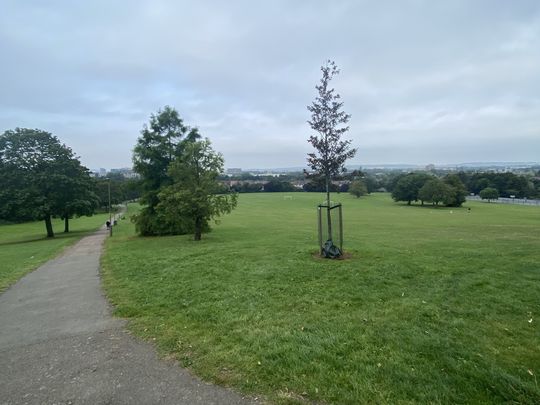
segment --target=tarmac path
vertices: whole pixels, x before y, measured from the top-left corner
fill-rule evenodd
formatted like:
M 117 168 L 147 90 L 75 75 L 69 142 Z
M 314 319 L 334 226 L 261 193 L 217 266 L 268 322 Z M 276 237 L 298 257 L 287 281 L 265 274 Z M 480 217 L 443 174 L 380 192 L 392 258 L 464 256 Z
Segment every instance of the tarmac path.
M 19 281 L 0 296 L 0 404 L 237 404 L 254 403 L 227 389 L 202 382 L 172 361 L 160 360 L 152 346 L 133 337 L 125 330 L 125 320 L 111 317 L 111 310 L 100 288 L 99 263 L 103 242 L 109 232 L 104 229 L 85 237 L 59 257 L 48 262 Z

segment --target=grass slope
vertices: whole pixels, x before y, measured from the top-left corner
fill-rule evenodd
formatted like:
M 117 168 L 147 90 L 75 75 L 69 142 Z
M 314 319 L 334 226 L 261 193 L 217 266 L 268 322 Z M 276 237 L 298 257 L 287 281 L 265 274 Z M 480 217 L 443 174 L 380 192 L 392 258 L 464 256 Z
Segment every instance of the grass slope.
M 313 258 L 316 247 L 316 205 L 324 196 L 304 192 L 285 197 L 284 193 L 241 195 L 238 208 L 198 244 L 189 236 L 150 238 L 135 237 L 131 226 L 119 227 L 115 237 L 107 241 L 107 253 L 103 260 L 105 286 L 119 316 L 130 317 L 133 330 L 143 337 L 154 340 L 163 353 L 171 354 L 203 378 L 281 403 L 321 402 L 346 404 L 369 403 L 471 403 L 500 402 L 540 403 L 537 375 L 540 371 L 540 248 L 540 211 L 534 207 L 467 202 L 471 210 L 409 206 L 393 203 L 387 195 L 373 195 L 358 200 L 346 195 L 333 196 L 344 203 L 345 249 L 353 254 L 350 260 L 332 261 Z
M 90 232 L 100 228 L 109 215 L 101 214 L 90 217 L 83 217 L 70 220 L 71 233 L 63 234 L 64 224 L 63 220 L 53 220 L 53 228 L 55 232 L 55 238 L 46 238 L 45 226 L 43 221 L 11 225 L 0 225 L 0 293 L 23 276 L 59 254 L 65 247 L 74 243 Z

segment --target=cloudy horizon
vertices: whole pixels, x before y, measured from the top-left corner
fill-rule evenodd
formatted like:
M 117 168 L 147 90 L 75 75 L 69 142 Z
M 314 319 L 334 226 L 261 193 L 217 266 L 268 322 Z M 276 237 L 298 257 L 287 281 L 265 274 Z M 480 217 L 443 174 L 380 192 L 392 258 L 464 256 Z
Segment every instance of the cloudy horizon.
M 132 148 L 149 116 L 168 104 L 177 109 L 187 125 L 196 126 L 225 157 L 226 167 L 261 168 L 305 166 L 310 147 L 307 105 L 313 100 L 322 62 L 334 59 L 342 72 L 332 83 L 344 101 L 344 110 L 351 114 L 350 131 L 345 135 L 359 151 L 349 165 L 392 164 L 443 164 L 489 161 L 540 161 L 540 1 L 449 1 L 431 2 L 422 0 L 370 2 L 358 1 L 278 1 L 259 3 L 244 1 L 219 2 L 151 1 L 85 2 L 0 0 L 2 11 L 0 18 L 0 132 L 17 127 L 39 128 L 53 133 L 76 152 L 88 168 L 130 167 Z

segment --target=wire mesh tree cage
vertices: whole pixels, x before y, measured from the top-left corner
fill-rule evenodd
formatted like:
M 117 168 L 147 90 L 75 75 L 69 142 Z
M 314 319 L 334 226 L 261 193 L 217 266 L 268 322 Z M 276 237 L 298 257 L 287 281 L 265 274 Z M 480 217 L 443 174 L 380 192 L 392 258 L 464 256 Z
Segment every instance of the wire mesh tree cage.
M 343 251 L 343 226 L 342 207 L 341 203 L 334 203 L 330 202 L 330 204 L 320 204 L 317 209 L 318 213 L 318 238 L 320 255 L 329 258 L 337 258 L 341 256 Z

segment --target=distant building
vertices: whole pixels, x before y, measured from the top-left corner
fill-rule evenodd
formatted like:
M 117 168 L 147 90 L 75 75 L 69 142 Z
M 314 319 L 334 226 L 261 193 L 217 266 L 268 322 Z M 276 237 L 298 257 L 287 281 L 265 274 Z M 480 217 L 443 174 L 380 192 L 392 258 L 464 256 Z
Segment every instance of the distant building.
M 130 179 L 134 178 L 138 178 L 141 176 L 140 175 L 136 173 L 130 168 L 114 168 L 109 170 L 111 171 L 107 171 L 105 168 L 101 168 L 98 170 L 92 170 L 90 174 L 93 177 L 106 177 L 110 174 L 118 176 L 119 175 L 124 176 L 122 177 Z
M 140 177 L 139 174 L 135 173 L 131 168 L 117 168 L 115 169 L 111 169 L 110 173 L 121 174 L 123 177 L 128 178 L 138 178 Z
M 229 175 L 237 175 L 242 174 L 242 169 L 240 168 L 230 168 L 226 169 L 226 174 Z

